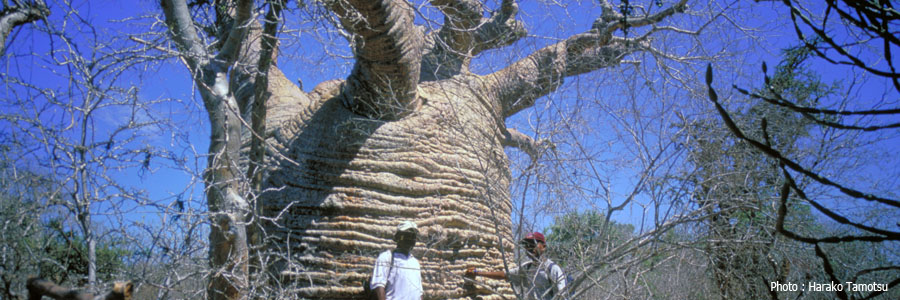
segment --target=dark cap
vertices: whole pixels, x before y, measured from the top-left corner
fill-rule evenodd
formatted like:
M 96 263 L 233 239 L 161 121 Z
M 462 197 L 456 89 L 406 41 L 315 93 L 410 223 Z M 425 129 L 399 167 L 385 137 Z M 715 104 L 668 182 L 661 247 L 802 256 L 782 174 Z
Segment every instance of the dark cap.
M 545 244 L 546 242 L 545 238 L 543 234 L 539 232 L 532 232 L 532 233 L 525 234 L 527 235 L 523 238 L 523 241 L 533 240 L 534 241 L 540 242 Z

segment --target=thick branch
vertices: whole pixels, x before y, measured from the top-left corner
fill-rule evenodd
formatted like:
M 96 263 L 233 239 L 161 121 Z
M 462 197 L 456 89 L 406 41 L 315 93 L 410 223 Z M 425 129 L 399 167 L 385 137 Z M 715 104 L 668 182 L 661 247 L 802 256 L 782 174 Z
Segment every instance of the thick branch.
M 43 1 L 39 0 L 32 3 L 21 5 L 17 5 L 5 7 L 0 12 L 0 56 L 5 52 L 5 46 L 8 38 L 13 28 L 48 17 L 50 12 Z
M 40 300 L 44 296 L 59 300 L 128 300 L 132 299 L 133 289 L 133 284 L 129 282 L 116 282 L 111 290 L 103 295 L 95 296 L 90 293 L 73 289 L 66 288 L 44 279 L 36 278 L 32 278 L 27 281 L 26 285 L 29 300 Z
M 207 52 L 193 25 L 192 18 L 185 0 L 165 0 L 161 2 L 166 19 L 166 23 L 173 38 L 182 54 L 182 56 L 188 64 L 192 71 L 195 71 L 199 65 L 206 63 L 207 57 Z
M 609 36 L 604 37 L 594 33 L 583 33 L 569 38 L 564 41 L 543 48 L 503 69 L 485 77 L 486 93 L 499 100 L 502 107 L 503 116 L 507 117 L 533 105 L 535 100 L 555 90 L 562 84 L 565 77 L 572 76 L 618 64 L 625 55 L 633 52 L 638 49 L 622 39 L 617 39 L 612 42 Z
M 484 51 L 506 46 L 511 44 L 525 36 L 527 33 L 523 23 L 515 20 L 518 10 L 518 5 L 513 0 L 504 0 L 499 11 L 495 11 L 492 17 L 484 24 L 477 29 L 475 35 L 476 47 L 473 54 L 474 56 Z
M 398 119 L 416 110 L 420 104 L 416 90 L 420 72 L 423 43 L 422 33 L 413 24 L 414 14 L 412 9 L 406 1 L 394 0 L 365 1 L 361 0 L 336 0 L 328 6 L 339 17 L 344 28 L 354 34 L 354 46 L 356 63 L 352 72 L 343 85 L 342 94 L 346 106 L 358 114 L 372 118 L 386 120 Z
M 553 148 L 554 146 L 550 141 L 542 139 L 543 140 L 536 141 L 529 136 L 514 129 L 506 129 L 504 140 L 502 142 L 503 146 L 518 148 L 530 156 L 532 162 L 536 162 L 542 155 L 545 150 L 549 148 Z
M 428 37 L 427 48 L 422 61 L 422 72 L 419 81 L 429 81 L 443 79 L 467 71 L 467 67 L 471 59 L 474 42 L 474 36 L 472 30 L 482 22 L 483 6 L 481 2 L 476 0 L 431 0 L 431 4 L 439 9 L 444 15 L 443 25 L 436 34 L 432 34 Z
M 444 14 L 445 18 L 444 26 L 441 30 L 458 31 L 471 29 L 480 24 L 481 18 L 483 11 L 483 2 L 476 0 L 431 0 L 430 4 L 438 8 Z
M 216 57 L 216 59 L 228 65 L 232 63 L 236 60 L 240 49 L 244 43 L 252 25 L 256 23 L 252 17 L 253 1 L 251 0 L 238 0 L 234 23 L 231 30 L 220 51 Z
M 616 30 L 631 27 L 640 27 L 655 24 L 676 13 L 684 12 L 687 6 L 687 0 L 682 0 L 663 10 L 653 14 L 637 17 L 626 17 L 615 11 L 612 6 L 607 0 L 601 1 L 602 12 L 601 17 L 594 21 L 592 28 L 599 31 L 602 34 L 610 34 Z
M 506 68 L 485 77 L 486 93 L 499 99 L 505 118 L 534 104 L 536 99 L 553 91 L 563 83 L 564 78 L 589 72 L 602 68 L 619 64 L 625 55 L 644 49 L 650 49 L 647 37 L 629 39 L 612 36 L 614 31 L 628 27 L 653 25 L 678 12 L 683 12 L 686 6 L 686 0 L 682 0 L 673 6 L 651 15 L 624 18 L 613 10 L 611 5 L 606 1 L 601 2 L 602 12 L 590 31 L 572 36 L 563 41 L 546 47 L 511 65 Z
M 480 1 L 466 0 L 434 0 L 430 3 L 440 9 L 445 15 L 444 24 L 438 32 L 429 36 L 422 64 L 422 71 L 420 81 L 429 81 L 445 79 L 461 73 L 468 72 L 468 67 L 472 58 L 483 51 L 508 45 L 525 36 L 527 32 L 521 22 L 514 21 L 519 8 L 514 0 L 504 0 L 499 9 L 493 12 L 491 18 L 483 18 L 483 5 Z

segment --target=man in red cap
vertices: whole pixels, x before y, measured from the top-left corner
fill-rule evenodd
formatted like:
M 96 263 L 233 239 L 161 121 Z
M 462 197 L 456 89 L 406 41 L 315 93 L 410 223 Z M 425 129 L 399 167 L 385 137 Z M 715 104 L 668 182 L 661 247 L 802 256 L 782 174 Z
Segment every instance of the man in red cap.
M 549 300 L 562 293 L 566 287 L 566 276 L 562 268 L 544 255 L 546 251 L 546 240 L 543 234 L 539 232 L 527 233 L 519 244 L 525 249 L 530 261 L 522 263 L 519 267 L 511 268 L 508 273 L 501 271 L 484 271 L 473 268 L 466 269 L 466 276 L 471 277 L 481 276 L 494 279 L 509 279 L 516 287 L 521 287 L 526 299 Z M 564 299 L 563 296 L 556 299 Z

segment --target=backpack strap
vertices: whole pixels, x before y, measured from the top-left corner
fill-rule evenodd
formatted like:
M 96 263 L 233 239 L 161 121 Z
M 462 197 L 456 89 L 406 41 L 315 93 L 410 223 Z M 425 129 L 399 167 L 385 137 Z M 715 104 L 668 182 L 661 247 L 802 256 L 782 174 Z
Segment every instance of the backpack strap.
M 546 271 L 548 277 L 553 277 L 552 272 L 553 267 L 556 266 L 555 262 L 551 261 L 550 262 Z M 555 282 L 557 278 L 553 278 L 551 279 Z
M 552 271 L 553 267 L 556 266 L 555 262 L 551 261 L 550 262 L 546 271 L 547 273 L 548 278 L 551 278 L 552 285 L 553 285 L 550 290 L 554 293 L 550 295 L 555 296 L 556 291 L 555 291 L 558 286 L 558 280 L 564 280 L 566 283 L 566 287 L 564 288 L 568 291 L 570 282 L 569 283 L 568 277 L 566 277 L 564 272 L 561 279 L 556 277 L 557 276 L 553 276 Z M 568 298 L 564 298 L 562 299 L 566 299 Z

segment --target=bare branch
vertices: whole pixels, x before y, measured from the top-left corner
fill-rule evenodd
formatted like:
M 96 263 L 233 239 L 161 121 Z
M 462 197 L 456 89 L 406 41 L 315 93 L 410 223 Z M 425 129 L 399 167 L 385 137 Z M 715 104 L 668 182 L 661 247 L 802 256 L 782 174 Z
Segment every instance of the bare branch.
M 184 58 L 188 63 L 191 69 L 194 70 L 200 65 L 206 63 L 208 53 L 194 27 L 190 13 L 185 0 L 163 0 L 162 7 L 166 18 L 166 22 L 173 38 L 181 51 Z
M 491 18 L 483 25 L 477 29 L 475 36 L 477 46 L 474 50 L 475 54 L 488 50 L 510 45 L 521 38 L 525 36 L 527 32 L 522 22 L 515 21 L 515 18 L 518 11 L 518 5 L 512 0 L 504 0 L 501 4 L 500 10 L 494 12 Z
M 5 54 L 5 46 L 8 38 L 13 28 L 45 18 L 51 14 L 43 0 L 38 0 L 33 3 L 21 3 L 16 0 L 16 5 L 10 6 L 6 2 L 0 14 L 0 55 Z
M 890 71 L 881 70 L 871 66 L 862 60 L 859 56 L 852 54 L 835 40 L 832 36 L 827 33 L 825 28 L 817 27 L 808 16 L 803 14 L 800 10 L 789 1 L 783 1 L 789 7 L 791 12 L 791 17 L 794 24 L 795 31 L 799 39 L 805 43 L 808 48 L 814 51 L 817 55 L 833 64 L 841 64 L 848 65 L 859 68 L 873 74 L 891 79 L 896 87 L 900 90 L 900 73 L 896 72 L 893 62 L 890 58 L 890 50 L 892 46 L 895 48 L 900 40 L 895 37 L 895 33 L 888 32 L 887 28 L 875 30 L 879 36 L 885 40 L 885 52 Z M 807 40 L 800 27 L 801 21 L 811 29 L 817 37 L 821 38 L 825 42 L 841 56 L 849 61 L 838 61 L 829 57 L 829 56 Z M 859 24 L 857 20 L 850 18 L 843 18 L 855 24 Z M 829 8 L 835 9 L 835 5 L 829 4 Z M 885 28 L 889 24 L 885 19 Z M 885 14 L 884 19 L 890 18 Z M 867 27 L 859 27 L 865 29 L 870 29 Z M 893 17 L 896 19 L 896 13 Z
M 604 37 L 594 33 L 583 33 L 569 38 L 564 41 L 545 47 L 501 70 L 489 75 L 484 78 L 487 93 L 499 100 L 502 106 L 503 116 L 507 117 L 533 105 L 535 100 L 540 97 L 548 94 L 556 89 L 562 84 L 565 77 L 571 76 L 618 64 L 624 56 L 640 49 L 625 43 L 609 43 L 611 36 Z
M 823 268 L 825 272 L 829 278 L 832 282 L 843 282 L 835 276 L 833 267 L 827 255 L 821 248 L 818 244 L 815 244 L 815 248 L 814 246 L 816 256 L 822 259 L 823 263 Z M 844 300 L 849 299 L 847 293 L 842 289 L 838 289 L 834 291 L 839 298 Z
M 536 99 L 553 91 L 561 85 L 565 77 L 577 75 L 620 64 L 626 55 L 644 49 L 651 49 L 647 37 L 632 39 L 614 37 L 612 33 L 627 26 L 639 26 L 652 25 L 678 12 L 684 12 L 686 0 L 682 0 L 671 7 L 654 14 L 638 18 L 623 18 L 613 10 L 608 2 L 601 3 L 603 10 L 601 17 L 597 19 L 590 31 L 572 36 L 561 42 L 543 48 L 503 69 L 485 77 L 486 92 L 499 99 L 503 110 L 503 116 L 507 117 L 533 105 Z
M 543 152 L 549 148 L 556 148 L 549 140 L 543 139 L 536 141 L 531 137 L 514 129 L 507 129 L 505 133 L 505 139 L 502 141 L 504 146 L 518 148 L 527 153 L 531 157 L 532 163 L 536 162 L 543 154 Z
M 900 207 L 900 200 L 885 198 L 868 193 L 864 193 L 837 183 L 829 179 L 811 171 L 803 167 L 796 162 L 785 157 L 778 151 L 746 135 L 738 127 L 724 108 L 718 101 L 718 97 L 711 85 L 712 79 L 712 69 L 710 64 L 707 69 L 706 78 L 709 94 L 709 98 L 712 102 L 728 128 L 735 136 L 747 142 L 762 152 L 784 164 L 791 169 L 795 171 L 803 174 L 822 184 L 836 188 L 846 195 L 856 198 L 880 203 L 895 207 Z
M 483 51 L 508 45 L 525 36 L 526 31 L 523 25 L 515 20 L 518 7 L 514 0 L 504 0 L 499 9 L 493 12 L 491 18 L 483 18 L 483 4 L 479 1 L 463 1 L 435 0 L 430 3 L 438 8 L 445 14 L 444 23 L 437 33 L 429 37 L 422 63 L 421 81 L 431 81 L 449 78 L 455 75 L 467 72 L 471 59 Z
M 237 59 L 238 53 L 247 36 L 252 24 L 256 22 L 252 17 L 253 0 L 239 0 L 237 6 L 235 15 L 236 15 L 231 31 L 216 57 L 216 59 L 229 65 Z
M 281 0 L 269 1 L 270 7 L 265 19 L 265 23 L 262 35 L 261 45 L 262 49 L 258 63 L 258 71 L 255 82 L 255 93 L 251 118 L 252 125 L 251 130 L 254 133 L 251 141 L 250 165 L 248 169 L 248 177 L 251 178 L 251 186 L 254 190 L 258 190 L 262 176 L 256 172 L 257 168 L 264 160 L 264 154 L 263 141 L 266 129 L 266 101 L 272 94 L 269 90 L 268 84 L 269 72 L 270 67 L 273 63 L 275 55 L 275 49 L 277 45 L 277 30 L 282 18 L 282 14 L 283 4 Z
M 238 12 L 238 20 L 232 25 L 227 42 L 215 59 L 210 59 L 194 28 L 188 8 L 184 0 L 166 0 L 162 5 L 170 31 L 188 63 L 191 72 L 207 110 L 210 121 L 211 134 L 209 148 L 210 157 L 204 176 L 208 204 L 212 217 L 210 240 L 210 265 L 216 269 L 208 285 L 209 299 L 243 299 L 248 290 L 249 254 L 245 216 L 249 213 L 249 205 L 245 199 L 240 179 L 242 173 L 236 163 L 240 158 L 242 119 L 239 112 L 239 106 L 229 83 L 228 69 L 237 58 L 251 25 L 257 23 L 249 21 L 250 0 L 241 0 Z
M 28 297 L 29 300 L 40 300 L 44 296 L 59 300 L 131 300 L 134 288 L 132 282 L 116 282 L 111 290 L 104 294 L 96 296 L 87 292 L 66 288 L 44 279 L 36 278 L 32 278 L 27 281 Z
M 766 89 L 773 97 L 765 96 L 759 93 L 753 92 L 740 88 L 736 84 L 732 87 L 739 92 L 752 98 L 760 99 L 777 106 L 786 108 L 801 114 L 806 118 L 824 126 L 847 130 L 875 131 L 885 129 L 896 128 L 900 127 L 900 122 L 884 124 L 884 125 L 863 126 L 849 125 L 833 121 L 826 120 L 815 116 L 812 114 L 837 115 L 847 116 L 852 115 L 893 115 L 900 114 L 900 109 L 888 109 L 866 110 L 855 111 L 823 109 L 797 105 L 783 98 L 781 94 L 774 90 L 768 85 Z
M 676 13 L 684 12 L 687 6 L 687 0 L 682 0 L 664 10 L 650 15 L 639 17 L 626 17 L 613 10 L 612 5 L 605 0 L 601 2 L 602 12 L 601 17 L 594 21 L 592 28 L 601 31 L 601 33 L 611 33 L 619 29 L 630 27 L 640 27 L 655 24 Z

